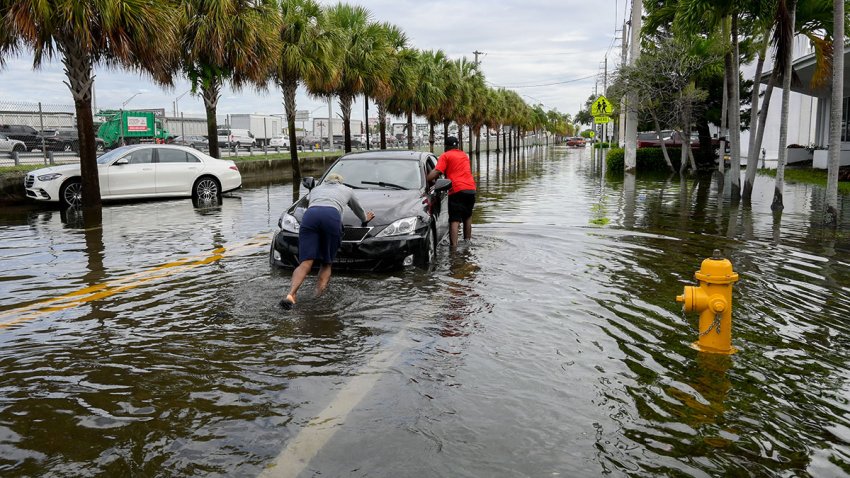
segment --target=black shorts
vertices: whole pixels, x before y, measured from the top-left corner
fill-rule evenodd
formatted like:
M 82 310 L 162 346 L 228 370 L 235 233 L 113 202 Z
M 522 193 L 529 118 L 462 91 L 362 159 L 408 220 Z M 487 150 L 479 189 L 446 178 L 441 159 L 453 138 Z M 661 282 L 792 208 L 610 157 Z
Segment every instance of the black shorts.
M 449 222 L 461 222 L 471 217 L 473 208 L 475 203 L 476 194 L 476 190 L 462 190 L 448 196 L 448 202 Z

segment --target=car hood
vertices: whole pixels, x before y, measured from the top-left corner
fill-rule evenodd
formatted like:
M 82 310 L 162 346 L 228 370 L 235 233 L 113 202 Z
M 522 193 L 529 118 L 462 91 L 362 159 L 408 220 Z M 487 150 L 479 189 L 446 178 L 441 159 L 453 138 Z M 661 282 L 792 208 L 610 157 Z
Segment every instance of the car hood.
M 419 190 L 355 190 L 355 195 L 365 211 L 373 211 L 376 217 L 370 222 L 370 226 L 381 226 L 390 224 L 399 219 L 414 216 L 424 216 L 423 196 Z M 309 193 L 290 207 L 288 212 L 296 217 L 300 222 L 309 200 Z M 359 226 L 361 222 L 349 208 L 345 208 L 342 222 L 346 225 L 355 225 Z
M 66 176 L 73 175 L 79 175 L 80 171 L 80 168 L 79 164 L 68 164 L 66 165 L 61 165 L 44 168 L 32 171 L 29 173 L 36 176 L 41 175 L 52 173 L 60 173 Z

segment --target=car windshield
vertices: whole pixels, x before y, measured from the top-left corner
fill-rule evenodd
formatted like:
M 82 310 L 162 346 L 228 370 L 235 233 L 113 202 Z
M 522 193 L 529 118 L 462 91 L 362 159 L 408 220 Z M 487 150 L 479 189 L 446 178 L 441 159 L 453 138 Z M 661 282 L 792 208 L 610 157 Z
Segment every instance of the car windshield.
M 217 135 L 222 136 L 228 136 L 230 133 L 230 131 L 225 129 L 223 129 L 217 131 Z
M 117 148 L 106 153 L 97 158 L 97 164 L 109 164 L 114 160 L 122 156 L 133 148 L 129 146 L 126 146 Z
M 338 161 L 327 173 L 337 173 L 343 177 L 346 184 L 356 188 L 379 189 L 418 189 L 423 185 L 418 161 L 391 159 L 351 159 Z

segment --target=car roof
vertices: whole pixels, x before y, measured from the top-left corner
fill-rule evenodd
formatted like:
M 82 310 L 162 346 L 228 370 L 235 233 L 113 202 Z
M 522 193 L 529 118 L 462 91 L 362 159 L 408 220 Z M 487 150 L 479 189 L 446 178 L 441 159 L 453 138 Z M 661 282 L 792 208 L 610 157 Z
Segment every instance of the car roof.
M 375 151 L 370 151 L 351 153 L 344 155 L 340 159 L 356 160 L 383 159 L 410 160 L 415 161 L 419 161 L 431 154 L 427 152 L 404 150 L 377 150 Z

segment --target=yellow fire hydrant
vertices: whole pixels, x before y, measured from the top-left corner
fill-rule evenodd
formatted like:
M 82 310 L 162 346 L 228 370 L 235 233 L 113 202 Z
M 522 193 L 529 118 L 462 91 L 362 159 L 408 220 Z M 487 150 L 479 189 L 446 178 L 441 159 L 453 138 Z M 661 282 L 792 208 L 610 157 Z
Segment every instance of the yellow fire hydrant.
M 722 257 L 720 251 L 715 249 L 712 257 L 704 260 L 699 271 L 695 272 L 695 277 L 699 282 L 699 286 L 685 286 L 683 295 L 676 296 L 676 301 L 684 303 L 684 312 L 696 311 L 700 314 L 699 323 L 699 336 L 697 342 L 691 345 L 696 349 L 703 352 L 722 354 L 732 354 L 737 351 L 731 344 L 732 308 L 732 293 L 733 283 L 739 280 L 738 274 L 733 271 L 733 267 L 730 261 Z

